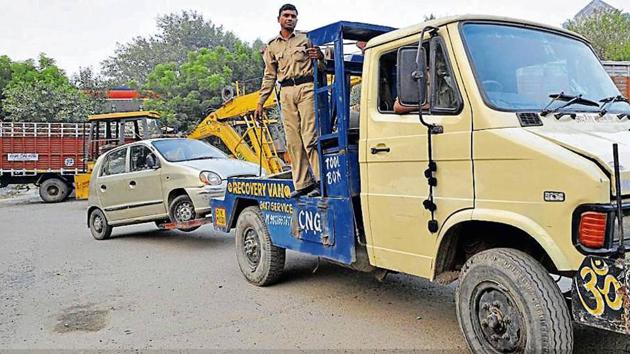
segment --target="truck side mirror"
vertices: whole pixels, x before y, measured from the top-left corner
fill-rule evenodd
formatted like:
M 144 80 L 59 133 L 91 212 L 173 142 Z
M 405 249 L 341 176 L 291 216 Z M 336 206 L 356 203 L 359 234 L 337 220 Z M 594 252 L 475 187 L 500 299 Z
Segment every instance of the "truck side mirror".
M 426 69 L 426 51 L 422 47 L 418 56 L 418 47 L 401 47 L 397 53 L 397 62 L 398 100 L 402 106 L 413 107 L 417 107 L 422 105 L 426 98 L 426 86 L 427 82 Z

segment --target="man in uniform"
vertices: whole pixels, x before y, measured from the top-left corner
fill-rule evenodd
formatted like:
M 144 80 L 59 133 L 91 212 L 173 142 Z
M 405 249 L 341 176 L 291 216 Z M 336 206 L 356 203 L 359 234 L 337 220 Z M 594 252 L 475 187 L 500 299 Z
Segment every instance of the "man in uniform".
M 317 146 L 318 133 L 316 127 L 314 108 L 314 70 L 312 61 L 317 60 L 319 64 L 323 64 L 323 55 L 318 48 L 314 48 L 306 35 L 295 31 L 298 12 L 294 5 L 286 4 L 279 9 L 278 21 L 280 25 L 280 34 L 269 42 L 263 55 L 265 66 L 264 75 L 260 92 L 260 97 L 255 114 L 256 120 L 261 118 L 263 111 L 263 105 L 273 90 L 276 80 L 281 84 L 280 101 L 288 150 L 291 160 L 292 176 L 295 190 L 291 196 L 296 197 L 306 195 L 313 197 L 320 195 L 319 186 L 320 173 Z

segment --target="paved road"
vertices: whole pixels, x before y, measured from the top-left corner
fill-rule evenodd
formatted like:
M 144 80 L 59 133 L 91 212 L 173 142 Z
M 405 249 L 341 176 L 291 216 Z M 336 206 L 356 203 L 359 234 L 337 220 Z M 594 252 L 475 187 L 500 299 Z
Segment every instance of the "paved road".
M 323 263 L 314 274 L 317 259 L 292 253 L 288 254 L 285 276 L 280 284 L 267 288 L 250 286 L 242 277 L 235 260 L 232 237 L 215 232 L 208 226 L 188 234 L 175 231 L 159 231 L 152 225 L 141 225 L 115 229 L 113 240 L 93 241 L 85 225 L 85 202 L 72 201 L 55 205 L 43 204 L 32 194 L 0 202 L 0 349 L 215 349 L 416 349 L 465 351 L 465 345 L 456 321 L 453 296 L 455 288 L 438 286 L 423 280 L 403 275 L 389 275 L 384 283 L 379 283 L 370 276 Z M 578 352 L 597 350 L 630 350 L 630 341 L 623 336 L 578 327 L 575 332 Z

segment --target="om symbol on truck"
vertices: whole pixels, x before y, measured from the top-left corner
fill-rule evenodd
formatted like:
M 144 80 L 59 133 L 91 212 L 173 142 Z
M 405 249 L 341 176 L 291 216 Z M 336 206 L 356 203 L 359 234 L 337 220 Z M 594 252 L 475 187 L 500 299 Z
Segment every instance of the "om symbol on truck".
M 622 308 L 623 303 L 623 299 L 617 292 L 622 287 L 617 279 L 612 275 L 607 273 L 610 271 L 608 265 L 600 260 L 591 260 L 591 266 L 586 266 L 581 269 L 579 275 L 584 283 L 583 287 L 589 295 L 587 296 L 595 302 L 594 306 L 589 305 L 585 300 L 582 294 L 582 290 L 577 286 L 577 292 L 580 300 L 583 306 L 591 315 L 600 316 L 604 313 L 606 304 L 612 310 L 616 311 Z M 603 279 L 603 284 L 599 287 L 600 279 Z
M 326 176 L 327 184 L 330 185 L 338 183 L 341 181 L 341 174 L 339 170 L 340 167 L 339 158 L 338 156 L 329 156 L 331 157 L 326 157 L 325 161 L 326 169 L 327 169 Z

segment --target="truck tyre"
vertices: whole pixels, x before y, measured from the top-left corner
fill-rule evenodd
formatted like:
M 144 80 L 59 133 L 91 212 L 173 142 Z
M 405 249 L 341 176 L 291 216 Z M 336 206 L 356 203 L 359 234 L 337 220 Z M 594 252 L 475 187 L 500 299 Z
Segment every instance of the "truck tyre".
M 193 203 L 188 195 L 184 194 L 178 196 L 172 200 L 169 206 L 169 216 L 171 221 L 176 223 L 188 221 L 196 219 L 196 214 Z M 178 228 L 178 230 L 185 232 L 190 232 L 196 230 L 201 226 L 194 226 L 196 227 L 184 228 Z
M 277 246 L 273 245 L 266 225 L 261 212 L 257 206 L 252 206 L 244 209 L 238 219 L 236 226 L 236 254 L 238 263 L 242 273 L 249 282 L 258 286 L 265 286 L 270 285 L 278 281 L 283 271 L 285 262 L 285 249 Z
M 520 251 L 512 249 L 498 248 L 480 252 L 469 259 L 461 270 L 460 281 L 456 294 L 456 309 L 460 327 L 471 351 L 475 353 L 495 353 L 499 352 L 530 353 L 572 353 L 573 343 L 573 333 L 571 319 L 567 305 L 559 289 L 543 266 L 530 256 Z
M 92 235 L 95 239 L 99 240 L 103 240 L 108 239 L 111 235 L 113 227 L 109 225 L 103 212 L 99 209 L 95 209 L 90 213 L 89 222 L 89 227 Z
M 70 193 L 71 189 L 69 185 L 64 181 L 58 178 L 49 178 L 40 184 L 39 189 L 39 193 L 41 198 L 44 202 L 51 203 L 55 203 L 60 202 L 66 199 Z

